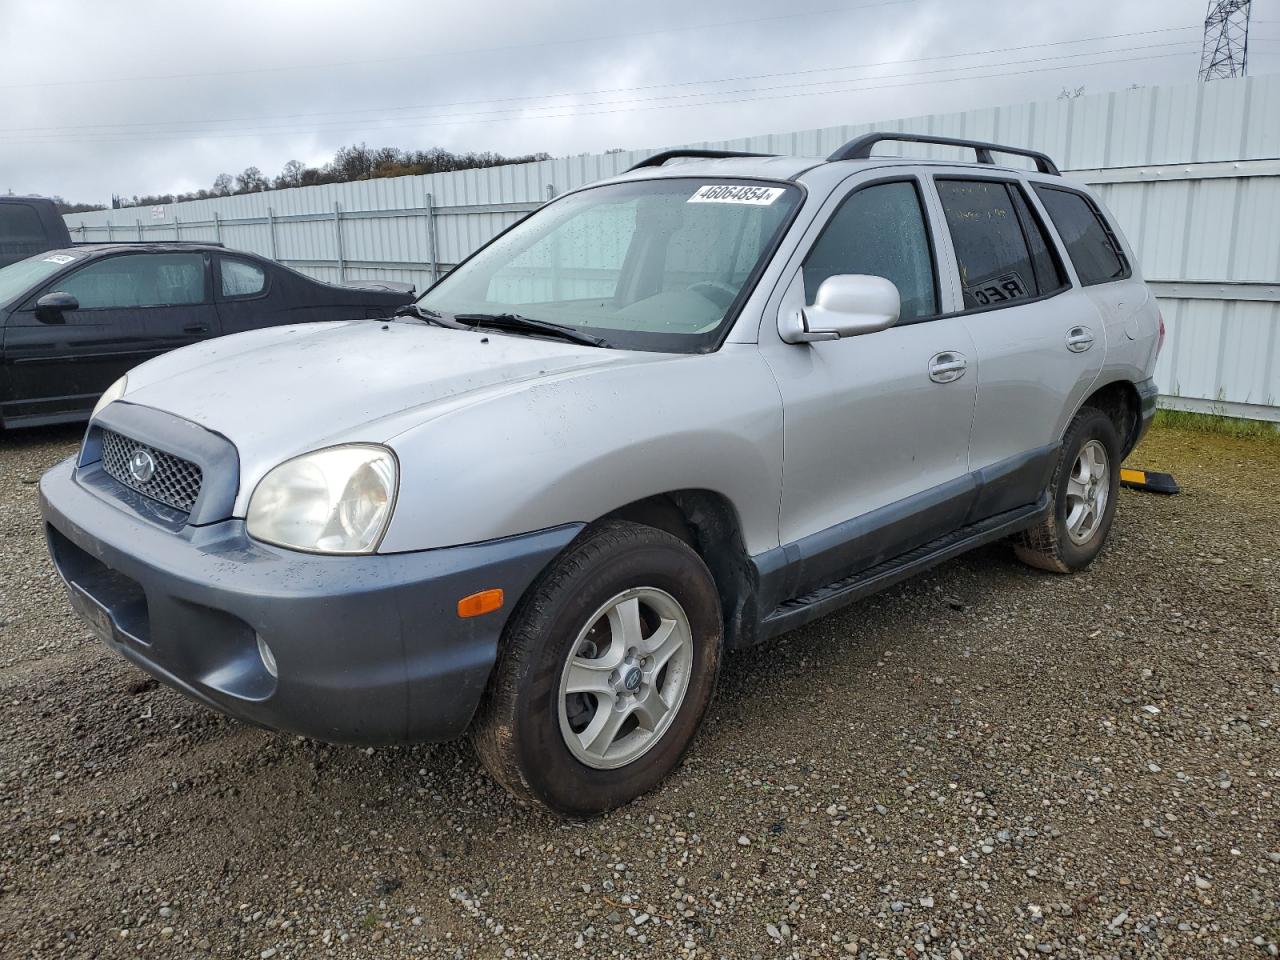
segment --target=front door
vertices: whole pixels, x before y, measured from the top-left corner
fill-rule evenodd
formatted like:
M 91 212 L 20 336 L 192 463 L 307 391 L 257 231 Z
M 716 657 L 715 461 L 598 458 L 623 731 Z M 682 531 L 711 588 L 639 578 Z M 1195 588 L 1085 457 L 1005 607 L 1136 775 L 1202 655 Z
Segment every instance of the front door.
M 823 280 L 836 274 L 868 274 L 888 278 L 897 286 L 903 306 L 898 324 L 881 332 L 839 340 L 790 345 L 768 329 L 762 330 L 761 348 L 776 377 L 785 407 L 784 485 L 780 509 L 780 538 L 795 574 L 788 593 L 800 593 L 891 558 L 960 527 L 973 500 L 967 453 L 975 399 L 974 346 L 962 318 L 941 316 L 942 301 L 934 255 L 936 228 L 918 177 L 897 175 L 889 180 L 865 173 L 852 179 L 830 199 L 799 248 L 794 274 L 779 311 L 794 311 L 811 302 Z
M 102 392 L 119 376 L 153 356 L 217 334 L 217 317 L 209 295 L 206 256 L 198 252 L 173 253 L 127 253 L 94 260 L 75 272 L 61 276 L 11 315 L 5 329 L 4 354 L 10 390 L 3 413 L 6 420 L 50 421 L 88 412 Z M 34 305 L 39 296 L 55 290 L 76 296 L 80 308 L 62 312 L 62 323 L 50 323 L 38 317 Z

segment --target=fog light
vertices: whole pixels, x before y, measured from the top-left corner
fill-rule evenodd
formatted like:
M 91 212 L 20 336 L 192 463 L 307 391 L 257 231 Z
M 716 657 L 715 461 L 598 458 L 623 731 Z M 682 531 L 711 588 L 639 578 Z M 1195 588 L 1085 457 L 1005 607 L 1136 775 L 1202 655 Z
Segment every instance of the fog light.
M 259 655 L 266 670 L 273 678 L 278 676 L 277 664 L 274 656 L 271 650 L 263 638 L 257 634 L 257 643 Z

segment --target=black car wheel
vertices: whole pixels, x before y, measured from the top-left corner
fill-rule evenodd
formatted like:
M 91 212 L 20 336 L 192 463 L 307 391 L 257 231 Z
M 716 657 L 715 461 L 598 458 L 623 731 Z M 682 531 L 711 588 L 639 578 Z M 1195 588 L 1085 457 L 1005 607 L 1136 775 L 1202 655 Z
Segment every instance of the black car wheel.
M 1104 412 L 1085 406 L 1067 429 L 1051 484 L 1052 508 L 1039 524 L 1019 536 L 1015 542 L 1015 551 L 1021 560 L 1036 568 L 1063 573 L 1076 572 L 1089 566 L 1103 548 L 1113 521 L 1118 498 L 1121 454 L 1119 437 L 1112 421 Z
M 718 593 L 706 565 L 688 545 L 670 534 L 636 523 L 608 522 L 586 532 L 534 584 L 507 626 L 499 659 L 473 735 L 478 754 L 494 777 L 515 795 L 568 817 L 592 816 L 626 803 L 655 786 L 675 767 L 693 738 L 714 691 L 721 649 L 722 623 Z

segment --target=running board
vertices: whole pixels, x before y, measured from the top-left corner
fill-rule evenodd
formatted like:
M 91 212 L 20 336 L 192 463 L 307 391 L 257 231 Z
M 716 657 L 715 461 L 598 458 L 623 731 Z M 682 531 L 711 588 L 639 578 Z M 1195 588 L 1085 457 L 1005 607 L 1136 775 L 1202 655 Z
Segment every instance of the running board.
M 1049 509 L 1051 501 L 1047 492 L 1035 504 L 997 515 L 922 545 L 895 558 L 784 602 L 762 620 L 759 640 L 766 640 L 806 624 L 831 612 L 902 581 L 968 551 L 1032 526 Z

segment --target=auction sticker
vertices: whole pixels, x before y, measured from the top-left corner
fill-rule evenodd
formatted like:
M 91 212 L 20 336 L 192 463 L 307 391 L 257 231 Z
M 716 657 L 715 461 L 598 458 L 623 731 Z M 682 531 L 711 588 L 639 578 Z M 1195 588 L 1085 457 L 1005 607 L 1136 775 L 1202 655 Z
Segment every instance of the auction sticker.
M 687 202 L 694 203 L 731 203 L 755 205 L 770 205 L 785 192 L 785 187 L 768 187 L 749 185 L 733 185 L 719 184 L 699 187 Z
M 60 254 L 56 254 L 43 258 L 43 262 L 49 262 L 57 264 L 66 264 L 74 261 L 75 257 L 70 255 Z

